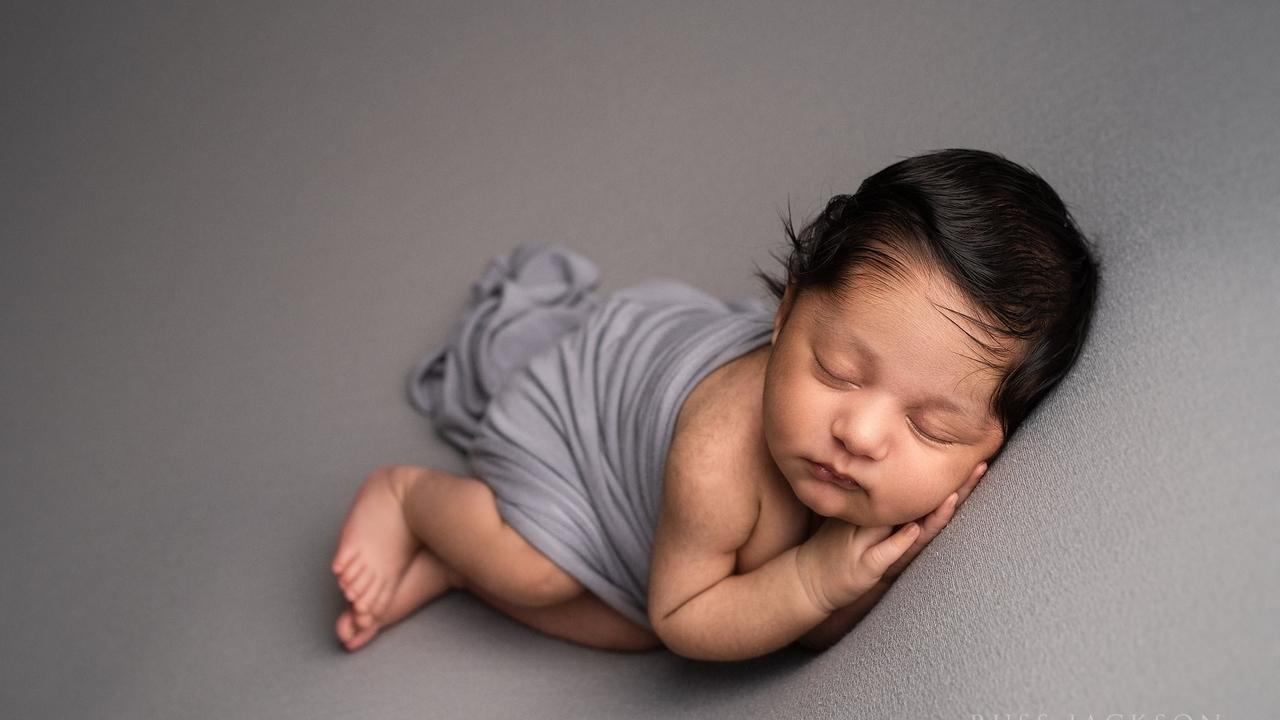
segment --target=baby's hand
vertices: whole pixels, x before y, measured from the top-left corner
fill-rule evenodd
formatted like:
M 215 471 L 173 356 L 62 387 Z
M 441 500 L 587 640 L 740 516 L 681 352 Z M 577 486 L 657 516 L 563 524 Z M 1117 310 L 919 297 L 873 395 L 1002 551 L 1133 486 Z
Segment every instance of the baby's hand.
M 986 470 L 985 463 L 978 467 L 962 487 L 928 515 L 902 527 L 895 532 L 891 526 L 861 527 L 833 518 L 827 518 L 815 534 L 797 549 L 797 562 L 801 579 L 810 598 L 824 611 L 831 612 L 851 604 L 881 582 L 890 583 L 949 522 L 958 506 L 967 498 Z
M 851 604 L 879 582 L 891 565 L 912 547 L 921 527 L 912 521 L 894 533 L 892 526 L 861 527 L 833 518 L 827 518 L 815 534 L 798 547 L 796 559 L 802 583 L 811 600 L 823 611 L 829 613 Z
M 929 542 L 937 536 L 953 517 L 955 512 L 971 493 L 987 470 L 987 463 L 981 463 L 967 481 L 938 507 L 928 515 L 916 520 L 921 526 L 921 531 L 910 548 L 887 569 L 883 576 L 883 581 L 892 582 L 906 568 Z

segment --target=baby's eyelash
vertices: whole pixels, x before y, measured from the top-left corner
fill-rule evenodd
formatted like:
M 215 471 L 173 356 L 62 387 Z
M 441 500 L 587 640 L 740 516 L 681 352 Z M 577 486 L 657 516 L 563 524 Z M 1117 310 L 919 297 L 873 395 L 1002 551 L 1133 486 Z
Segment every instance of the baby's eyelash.
M 908 422 L 911 426 L 914 432 L 927 441 L 940 445 L 946 446 L 955 444 L 954 442 L 942 440 L 929 435 L 925 433 L 908 418 Z
M 825 367 L 815 354 L 814 361 L 816 365 L 823 374 L 834 381 L 849 384 L 856 384 L 837 376 Z

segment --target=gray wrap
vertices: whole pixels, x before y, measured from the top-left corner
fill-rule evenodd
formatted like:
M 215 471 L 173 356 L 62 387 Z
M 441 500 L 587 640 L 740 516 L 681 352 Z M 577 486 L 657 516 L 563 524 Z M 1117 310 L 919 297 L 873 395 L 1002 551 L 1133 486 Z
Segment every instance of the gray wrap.
M 751 298 L 726 303 L 681 282 L 653 280 L 601 297 L 594 292 L 598 284 L 597 266 L 579 254 L 553 245 L 524 245 L 488 263 L 446 345 L 420 362 L 409 379 L 411 403 L 431 419 L 440 435 L 467 455 L 473 472 L 493 489 L 501 515 L 517 532 L 609 605 L 646 628 L 648 575 L 666 457 L 678 411 L 692 387 L 715 368 L 769 342 L 773 313 Z

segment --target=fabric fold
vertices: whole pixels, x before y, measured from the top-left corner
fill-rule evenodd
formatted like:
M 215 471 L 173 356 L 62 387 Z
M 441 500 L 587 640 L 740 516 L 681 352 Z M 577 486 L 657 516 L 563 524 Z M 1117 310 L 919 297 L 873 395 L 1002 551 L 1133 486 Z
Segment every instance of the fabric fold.
M 462 317 L 444 346 L 419 362 L 410 375 L 408 389 L 410 404 L 432 420 L 439 434 L 462 452 L 467 452 L 490 400 L 514 370 L 524 367 L 533 356 L 550 348 L 560 337 L 580 326 L 601 301 L 594 291 L 599 283 L 598 267 L 583 256 L 550 245 L 522 244 L 509 254 L 492 259 L 473 286 Z

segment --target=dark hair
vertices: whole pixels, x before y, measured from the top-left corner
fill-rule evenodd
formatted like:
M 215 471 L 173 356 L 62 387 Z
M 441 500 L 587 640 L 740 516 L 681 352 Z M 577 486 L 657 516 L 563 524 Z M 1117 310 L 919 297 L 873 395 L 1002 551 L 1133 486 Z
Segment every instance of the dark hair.
M 844 297 L 855 278 L 905 278 L 909 259 L 943 272 L 992 321 L 964 316 L 995 337 L 1014 340 L 1023 351 L 1015 353 L 1001 343 L 994 345 L 972 337 L 994 360 L 978 359 L 1002 375 L 990 408 L 1009 439 L 1031 411 L 1058 384 L 1076 362 L 1088 332 L 1096 298 L 1099 268 L 1081 231 L 1054 190 L 1034 172 L 991 152 L 952 148 L 904 159 L 867 178 L 853 195 L 836 195 L 820 215 L 796 234 L 789 215 L 781 220 L 792 249 L 785 261 L 787 281 L 775 279 L 757 267 L 756 274 L 780 300 L 791 283 L 795 294 L 814 287 Z

